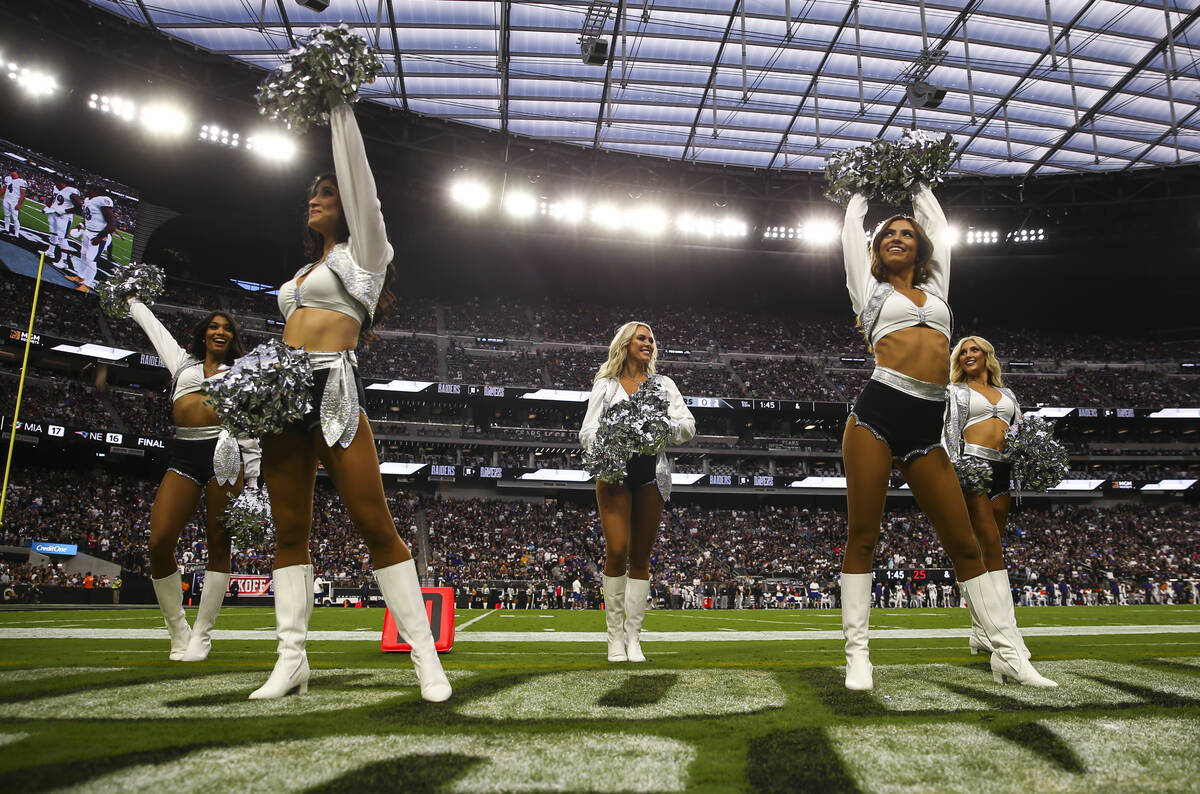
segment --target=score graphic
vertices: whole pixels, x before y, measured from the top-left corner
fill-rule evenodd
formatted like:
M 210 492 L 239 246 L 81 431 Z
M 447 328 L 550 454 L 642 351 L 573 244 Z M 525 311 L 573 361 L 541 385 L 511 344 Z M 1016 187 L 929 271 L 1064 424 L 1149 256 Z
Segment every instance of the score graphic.
M 873 574 L 873 581 L 877 583 L 892 584 L 911 582 L 916 585 L 940 584 L 953 584 L 955 580 L 953 569 L 935 568 L 916 568 L 914 569 L 874 569 Z

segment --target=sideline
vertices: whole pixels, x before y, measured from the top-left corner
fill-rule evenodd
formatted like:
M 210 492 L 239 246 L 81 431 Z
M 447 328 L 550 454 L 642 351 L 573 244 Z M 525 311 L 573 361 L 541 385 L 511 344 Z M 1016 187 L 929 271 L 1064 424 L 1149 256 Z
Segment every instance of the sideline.
M 841 630 L 809 631 L 694 631 L 670 632 L 642 631 L 643 640 L 657 642 L 832 641 L 843 641 Z M 42 628 L 0 628 L 0 640 L 34 639 L 95 640 L 161 640 L 169 638 L 165 628 L 145 629 L 71 629 L 46 627 Z M 1078 636 L 1200 634 L 1200 625 L 1111 625 L 1032 627 L 1022 629 L 1023 636 Z M 526 643 L 603 642 L 607 636 L 604 632 L 501 632 L 477 631 L 456 634 L 455 643 Z M 949 639 L 970 637 L 970 627 L 937 629 L 885 629 L 870 632 L 872 640 L 905 639 Z M 309 631 L 308 638 L 314 641 L 352 641 L 378 643 L 378 634 L 351 630 L 335 631 Z M 250 640 L 277 641 L 274 631 L 217 629 L 213 633 L 214 640 Z

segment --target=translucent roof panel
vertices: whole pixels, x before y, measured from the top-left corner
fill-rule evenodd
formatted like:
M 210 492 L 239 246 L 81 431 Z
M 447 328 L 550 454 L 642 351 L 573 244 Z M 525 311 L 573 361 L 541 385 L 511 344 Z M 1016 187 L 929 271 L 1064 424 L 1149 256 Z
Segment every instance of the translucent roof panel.
M 655 0 L 520 0 L 510 3 L 469 0 L 407 0 L 390 4 L 337 0 L 322 14 L 293 3 L 258 3 L 239 0 L 89 0 L 90 4 L 189 44 L 268 70 L 315 25 L 344 21 L 381 48 L 388 76 L 363 90 L 364 99 L 413 113 L 533 138 L 672 159 L 785 170 L 820 170 L 830 153 L 879 138 L 893 139 L 909 127 L 952 135 L 958 147 L 955 173 L 1020 176 L 1200 163 L 1200 0 L 974 0 L 965 3 L 946 0 Z M 583 62 L 581 40 L 599 38 L 609 54 L 599 65 Z

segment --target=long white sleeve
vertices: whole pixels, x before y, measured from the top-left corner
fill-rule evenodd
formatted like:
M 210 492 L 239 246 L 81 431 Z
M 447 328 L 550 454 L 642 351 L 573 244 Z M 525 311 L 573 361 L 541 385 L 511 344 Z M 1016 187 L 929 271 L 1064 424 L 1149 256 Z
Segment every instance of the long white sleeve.
M 602 379 L 594 383 L 589 400 L 587 411 L 579 433 L 580 443 L 585 450 L 590 448 L 598 430 L 601 416 L 606 407 L 606 397 L 610 388 L 611 379 Z
M 862 195 L 856 194 L 851 199 L 847 207 L 842 232 L 842 246 L 847 288 L 855 315 L 859 314 L 869 298 L 874 282 L 870 272 L 870 253 L 863 224 L 868 208 L 868 202 Z
M 132 319 L 139 325 L 146 334 L 163 364 L 171 373 L 175 372 L 184 361 L 188 354 L 177 342 L 173 336 L 154 315 L 146 305 L 136 298 L 131 298 L 128 302 Z
M 364 144 L 351 106 L 340 101 L 331 108 L 330 117 L 334 163 L 343 210 L 350 232 L 349 246 L 355 262 L 363 269 L 375 273 L 382 272 L 393 258 L 393 250 L 389 242 L 375 183 L 366 155 Z
M 694 417 L 688 409 L 678 388 L 672 379 L 666 376 L 661 376 L 669 398 L 668 413 L 670 424 L 669 443 L 677 445 L 687 443 L 696 435 L 696 425 Z
M 914 216 L 932 242 L 934 248 L 930 266 L 932 273 L 930 284 L 943 296 L 948 298 L 949 292 L 950 259 L 951 251 L 948 222 L 940 205 L 933 193 L 927 186 L 921 185 L 913 196 Z

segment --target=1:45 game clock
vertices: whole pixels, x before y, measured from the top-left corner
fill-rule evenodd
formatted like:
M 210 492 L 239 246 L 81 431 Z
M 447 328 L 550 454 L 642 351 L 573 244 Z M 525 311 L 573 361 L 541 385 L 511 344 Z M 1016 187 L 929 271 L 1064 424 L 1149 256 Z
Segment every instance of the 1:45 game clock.
M 955 580 L 953 569 L 936 568 L 887 569 L 874 569 L 874 581 L 885 583 L 902 583 L 908 581 L 918 584 L 952 584 Z

